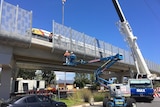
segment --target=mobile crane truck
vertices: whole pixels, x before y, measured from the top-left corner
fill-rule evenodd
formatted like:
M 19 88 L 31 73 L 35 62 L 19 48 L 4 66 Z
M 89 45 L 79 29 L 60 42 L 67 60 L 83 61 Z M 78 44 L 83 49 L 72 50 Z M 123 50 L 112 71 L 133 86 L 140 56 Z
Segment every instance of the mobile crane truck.
M 104 64 L 100 66 L 97 70 L 94 71 L 95 81 L 101 85 L 102 85 L 110 90 L 109 91 L 110 95 L 108 97 L 104 98 L 103 103 L 103 107 L 136 107 L 136 101 L 134 99 L 130 98 L 131 94 L 130 93 L 130 86 L 127 84 L 121 84 L 115 83 L 116 78 L 111 78 L 108 80 L 102 78 L 101 76 L 104 71 L 109 68 L 115 63 L 118 61 L 123 59 L 123 56 L 119 54 L 117 54 L 114 56 L 106 57 L 92 60 L 90 61 L 85 61 L 81 59 L 82 60 L 77 61 L 75 55 L 71 56 L 73 55 L 70 56 L 68 62 L 67 62 L 62 65 L 75 66 L 76 66 L 80 64 L 85 64 L 99 62 L 104 62 Z
M 153 94 L 154 96 L 154 91 L 152 81 L 153 80 L 159 79 L 156 74 L 152 74 L 149 70 L 140 50 L 136 41 L 137 39 L 133 34 L 132 30 L 130 26 L 123 13 L 119 3 L 118 4 L 118 0 L 112 0 L 113 3 L 117 13 L 120 19 L 119 23 L 120 31 L 124 36 L 127 42 L 128 43 L 131 50 L 132 54 L 135 64 L 137 72 L 137 77 L 136 75 L 135 79 L 129 79 L 128 83 L 130 84 L 131 90 L 131 97 L 132 97 L 138 100 L 139 99 L 144 99 L 150 102 L 154 99 Z M 142 79 L 139 78 L 141 77 Z

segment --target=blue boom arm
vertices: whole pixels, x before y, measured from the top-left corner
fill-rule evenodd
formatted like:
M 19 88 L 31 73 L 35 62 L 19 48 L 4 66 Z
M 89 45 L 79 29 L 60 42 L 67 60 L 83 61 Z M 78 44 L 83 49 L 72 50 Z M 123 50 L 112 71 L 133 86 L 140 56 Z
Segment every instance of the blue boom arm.
M 107 87 L 108 84 L 111 84 L 115 82 L 113 81 L 117 78 L 113 78 L 109 80 L 106 80 L 100 77 L 100 76 L 103 72 L 104 71 L 107 69 L 109 69 L 112 65 L 118 61 L 123 59 L 123 56 L 119 54 L 114 55 L 116 56 L 105 57 L 107 58 L 101 58 L 100 62 L 101 61 L 105 61 L 105 63 L 96 70 L 95 70 L 94 74 L 96 78 L 95 79 L 96 82 L 106 87 Z
M 94 71 L 95 79 L 96 82 L 106 87 L 107 87 L 108 84 L 110 84 L 114 83 L 115 78 L 114 80 L 113 78 L 109 80 L 109 81 L 102 78 L 100 76 L 103 72 L 104 71 L 107 69 L 109 69 L 112 65 L 118 61 L 123 59 L 123 56 L 119 54 L 115 54 L 117 55 L 101 58 L 88 61 L 85 61 L 81 59 L 82 60 L 77 61 L 74 59 L 76 59 L 75 55 L 72 59 L 72 56 L 70 56 L 70 60 L 66 63 L 65 63 L 62 65 L 75 66 L 81 64 L 83 64 L 94 63 L 103 61 L 104 63 L 104 64 L 100 66 L 97 70 Z

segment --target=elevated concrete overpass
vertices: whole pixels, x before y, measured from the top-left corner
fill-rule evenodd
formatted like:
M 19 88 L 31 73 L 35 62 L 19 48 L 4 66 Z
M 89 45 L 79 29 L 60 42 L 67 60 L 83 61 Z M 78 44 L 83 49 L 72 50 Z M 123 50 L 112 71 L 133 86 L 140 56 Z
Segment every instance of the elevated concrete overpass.
M 133 59 L 130 54 L 131 53 L 124 50 L 94 38 L 57 23 L 53 21 L 53 34 L 54 32 L 53 42 L 51 43 L 47 41 L 38 39 L 32 36 L 31 32 L 32 24 L 32 13 L 18 7 L 19 6 L 14 6 L 3 1 L 3 5 L 1 9 L 0 19 L 2 23 L 0 23 L 0 67 L 2 67 L 1 76 L 0 83 L 1 81 L 0 88 L 0 98 L 8 99 L 11 91 L 12 93 L 11 82 L 11 76 L 13 80 L 15 80 L 17 72 L 19 68 L 34 69 L 46 69 L 58 71 L 75 72 L 82 72 L 91 73 L 101 65 L 101 63 L 97 63 L 84 65 L 80 65 L 75 67 L 63 66 L 63 55 L 66 49 L 72 51 L 77 55 L 77 59 L 91 60 L 99 57 L 101 52 L 104 57 L 117 54 L 115 53 L 120 53 L 124 56 L 124 60 L 121 61 L 112 66 L 108 71 L 112 71 L 120 73 L 123 75 L 129 74 L 129 70 L 135 70 Z M 160 73 L 160 66 L 151 62 L 146 61 L 151 71 L 151 72 Z
M 63 55 L 66 50 L 55 46 L 53 50 L 53 43 L 39 39 L 35 38 L 32 38 L 31 46 L 30 47 L 26 49 L 27 48 L 16 47 L 13 49 L 14 59 L 18 68 L 35 69 L 45 69 L 58 71 L 75 72 L 79 72 L 92 73 L 104 62 L 88 64 L 75 66 L 75 67 L 68 66 L 64 66 L 63 63 L 64 60 Z M 136 71 L 136 69 L 134 65 L 129 63 L 126 63 L 122 60 L 113 65 L 108 71 L 118 72 L 122 71 L 121 72 L 129 73 L 130 71 L 131 70 Z M 85 55 L 81 53 L 75 52 L 76 56 L 77 54 L 77 59 L 83 59 L 87 61 L 99 58 L 99 56 L 96 57 L 91 55 Z M 159 72 L 149 69 L 154 73 L 158 73 Z M 116 54 L 115 52 L 114 56 Z M 110 54 L 109 56 L 111 56 Z
M 52 49 L 53 44 L 47 41 L 42 40 L 34 38 L 32 38 L 32 43 L 30 47 L 30 48 L 27 49 L 18 47 L 14 48 L 13 52 L 14 56 L 15 61 L 16 59 L 16 64 L 18 68 L 35 69 L 46 69 L 60 71 L 74 72 L 78 72 L 93 73 L 93 71 L 97 69 L 102 63 L 96 63 L 92 64 L 80 65 L 74 67 L 68 66 L 64 66 L 63 64 L 64 58 L 63 60 L 63 55 L 65 51 L 64 49 L 57 48 L 55 47 L 53 51 L 53 47 Z M 112 67 L 111 67 L 110 71 L 128 71 L 130 67 L 134 69 L 134 66 L 132 65 L 124 64 L 123 62 L 119 62 Z M 89 60 L 96 59 L 96 58 L 92 56 L 86 55 L 84 59 L 88 61 Z M 74 53 L 77 55 L 77 59 L 82 59 L 84 55 L 80 53 Z

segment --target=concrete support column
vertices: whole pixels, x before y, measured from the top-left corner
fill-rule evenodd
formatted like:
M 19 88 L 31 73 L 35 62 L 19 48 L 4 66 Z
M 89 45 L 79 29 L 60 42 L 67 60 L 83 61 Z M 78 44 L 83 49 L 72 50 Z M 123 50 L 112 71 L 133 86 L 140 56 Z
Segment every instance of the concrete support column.
M 12 47 L 0 44 L 0 64 L 3 65 L 10 65 L 12 60 L 13 48 Z
M 15 91 L 15 84 L 17 76 L 19 72 L 19 68 L 18 68 L 15 66 L 13 66 L 12 73 L 12 80 L 11 93 L 14 93 Z
M 120 71 L 116 73 L 118 81 L 120 82 L 118 83 L 123 83 L 124 81 L 123 82 L 124 77 L 130 77 L 130 72 L 124 71 Z
M 114 71 L 110 72 L 111 71 L 107 72 L 104 72 L 102 78 L 107 79 L 114 77 L 116 77 L 117 78 L 119 83 L 122 83 L 123 81 L 123 77 L 130 77 L 130 71 L 122 71 L 112 72 Z
M 12 72 L 11 67 L 7 66 L 2 66 L 1 77 L 0 93 L 0 98 L 4 98 L 2 99 L 6 100 L 10 97 L 11 85 L 11 78 Z
M 1 74 L 0 83 L 1 81 L 0 90 L 0 98 L 3 98 L 5 100 L 9 98 L 10 97 L 11 85 L 11 81 L 12 73 L 13 65 L 15 61 L 13 59 L 13 49 L 12 47 L 0 44 L 0 67 L 2 67 Z
M 119 75 L 121 74 L 117 75 L 117 78 L 120 84 L 121 83 L 123 82 L 123 75 Z

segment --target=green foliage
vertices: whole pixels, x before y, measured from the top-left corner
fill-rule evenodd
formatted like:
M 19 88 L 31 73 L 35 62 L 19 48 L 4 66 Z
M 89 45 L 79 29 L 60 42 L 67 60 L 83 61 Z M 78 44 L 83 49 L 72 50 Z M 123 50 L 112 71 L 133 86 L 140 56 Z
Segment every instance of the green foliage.
M 79 105 L 84 103 L 82 99 L 82 94 L 81 90 L 79 90 L 69 96 L 65 99 L 60 99 L 60 101 L 65 102 L 67 105 L 67 107 L 71 107 L 75 105 Z M 59 100 L 57 99 L 53 99 L 57 101 Z
M 86 89 L 79 89 L 81 90 L 77 90 L 76 92 L 71 95 L 66 98 L 68 99 L 60 99 L 60 101 L 65 102 L 67 105 L 67 107 L 71 107 L 76 105 L 80 105 L 87 102 L 88 103 L 90 103 L 91 98 L 93 98 L 95 102 L 103 101 L 104 97 L 108 96 L 109 93 L 107 92 L 96 92 L 92 93 L 90 90 Z M 57 101 L 59 100 L 57 99 L 56 99 Z
M 78 90 L 74 93 L 71 95 L 66 98 L 68 99 L 61 99 L 61 101 L 65 102 L 67 105 L 69 107 L 76 105 L 79 105 L 88 102 L 86 103 L 90 102 L 91 97 L 92 99 L 92 94 L 90 90 L 86 89 L 81 89 L 79 90 Z
M 160 87 L 160 81 L 153 81 L 153 86 L 155 90 L 156 87 Z
M 78 101 L 74 99 L 75 100 L 71 100 L 68 98 L 64 99 L 60 99 L 61 103 L 62 102 L 66 103 L 67 107 L 71 107 L 76 105 L 80 105 L 84 103 L 83 101 Z M 59 100 L 55 100 L 58 101 L 59 101 Z
M 76 73 L 75 76 L 74 80 L 75 78 L 74 84 L 76 84 L 76 87 L 83 88 L 86 84 L 90 84 L 91 82 L 89 79 L 89 75 L 85 73 Z
M 65 99 L 60 99 L 61 102 L 65 102 L 67 106 L 68 107 L 72 107 L 72 106 L 81 104 L 82 103 L 77 103 L 73 100 Z M 58 101 L 58 100 L 57 99 L 57 101 Z
M 83 89 L 81 90 L 82 98 L 84 101 L 85 102 L 90 102 L 91 98 L 93 97 L 91 91 L 87 89 Z
M 107 96 L 108 96 L 109 93 L 107 92 L 94 92 L 94 94 L 92 94 L 92 92 L 90 90 L 86 89 L 79 89 L 81 90 L 77 90 L 76 92 L 69 96 L 68 97 L 67 99 L 63 99 L 59 100 L 66 103 L 68 107 L 72 107 L 73 106 L 82 104 L 88 102 L 86 103 L 90 103 L 91 98 L 93 98 L 95 102 L 103 101 L 103 99 Z
M 33 79 L 35 76 L 35 70 L 29 70 L 23 69 L 19 69 L 19 72 L 17 77 L 25 79 Z
M 43 76 L 42 74 L 43 80 L 47 81 L 46 82 L 46 85 L 51 84 L 56 84 L 56 76 L 54 72 L 54 71 L 45 70 L 41 70 L 43 71 Z
M 82 73 L 76 73 L 75 76 L 74 81 L 75 79 L 74 84 L 77 86 L 75 87 L 79 87 L 81 89 L 85 87 L 87 83 L 88 84 L 92 87 L 88 87 L 92 90 L 97 90 L 97 86 L 99 86 L 99 84 L 95 83 L 95 77 L 93 73 L 92 74 Z
M 38 80 L 42 80 L 44 78 L 42 77 L 43 73 L 42 70 L 36 70 L 34 79 Z
M 79 104 L 83 102 L 82 97 L 82 95 L 81 90 L 79 90 L 77 91 L 68 97 L 68 98 L 70 101 L 74 101 L 73 104 L 75 105 Z
M 108 97 L 108 92 L 97 92 L 93 94 L 94 101 L 96 102 L 103 101 L 103 100 L 107 95 Z

